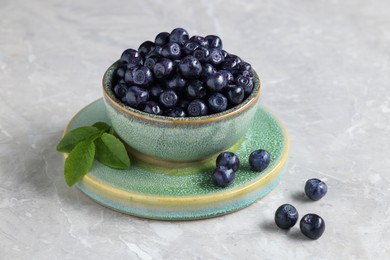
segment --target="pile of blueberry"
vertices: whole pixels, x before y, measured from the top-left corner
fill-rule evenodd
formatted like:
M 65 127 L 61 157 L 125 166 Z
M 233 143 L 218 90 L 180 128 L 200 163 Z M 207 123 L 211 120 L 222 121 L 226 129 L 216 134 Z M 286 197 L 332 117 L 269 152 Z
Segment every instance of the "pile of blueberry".
M 315 240 L 322 236 L 325 230 L 325 222 L 319 215 L 312 213 L 304 215 L 300 222 L 300 229 L 303 234 L 309 238 Z M 282 229 L 288 230 L 294 226 L 298 220 L 299 215 L 297 209 L 293 205 L 289 204 L 283 204 L 276 210 L 275 215 L 275 222 L 278 227 Z M 316 178 L 312 178 L 307 181 L 305 185 L 305 193 L 308 198 L 314 201 L 321 199 L 327 192 L 327 187 L 326 183 Z
M 195 35 L 191 37 L 184 28 L 176 28 L 171 33 L 161 32 L 156 36 L 154 41 L 145 41 L 139 46 L 138 50 L 128 49 L 123 52 L 120 58 L 120 64 L 116 70 L 114 76 L 113 92 L 118 99 L 126 105 L 148 113 L 173 117 L 200 116 L 221 112 L 231 108 L 243 102 L 245 98 L 249 96 L 252 91 L 254 83 L 251 65 L 235 55 L 229 53 L 223 49 L 222 41 L 218 36 L 210 35 L 204 37 Z
M 237 155 L 231 152 L 223 152 L 216 158 L 216 167 L 213 173 L 213 179 L 215 184 L 220 187 L 225 187 L 233 182 L 235 178 L 235 174 L 238 170 L 240 165 L 240 161 Z M 260 149 L 252 152 L 249 157 L 249 162 L 251 169 L 255 171 L 260 172 L 267 168 L 270 162 L 271 158 L 269 153 L 266 150 Z

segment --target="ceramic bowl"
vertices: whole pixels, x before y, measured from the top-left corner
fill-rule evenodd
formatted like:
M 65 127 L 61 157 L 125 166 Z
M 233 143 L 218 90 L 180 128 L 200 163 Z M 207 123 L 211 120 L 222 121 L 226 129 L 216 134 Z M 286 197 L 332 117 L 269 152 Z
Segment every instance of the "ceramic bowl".
M 254 88 L 250 96 L 245 99 L 240 105 L 220 113 L 199 117 L 191 117 L 179 118 L 162 116 L 149 114 L 124 105 L 117 99 L 112 91 L 113 77 L 115 70 L 121 64 L 117 61 L 107 69 L 103 78 L 103 93 L 107 114 L 116 133 L 129 147 L 132 154 L 136 154 L 136 156 L 145 160 L 157 161 L 188 162 L 202 160 L 228 149 L 242 140 L 257 109 L 257 104 L 260 94 L 260 82 L 257 74 L 254 71 Z

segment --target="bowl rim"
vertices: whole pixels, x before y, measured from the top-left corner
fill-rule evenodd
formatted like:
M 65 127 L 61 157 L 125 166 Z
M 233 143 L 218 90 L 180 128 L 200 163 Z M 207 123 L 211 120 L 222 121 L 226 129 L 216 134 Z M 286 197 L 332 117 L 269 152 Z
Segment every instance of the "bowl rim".
M 261 85 L 259 77 L 255 70 L 252 68 L 253 75 L 254 81 L 254 87 L 251 93 L 243 102 L 236 106 L 222 112 L 204 116 L 190 117 L 172 117 L 152 114 L 141 111 L 126 105 L 120 102 L 115 96 L 110 88 L 105 84 L 107 77 L 111 76 L 120 63 L 120 60 L 115 61 L 105 72 L 102 79 L 103 95 L 104 99 L 112 104 L 117 109 L 121 111 L 125 114 L 130 115 L 143 120 L 150 121 L 165 123 L 182 124 L 189 124 L 208 123 L 212 122 L 219 121 L 233 117 L 247 110 L 258 101 L 260 95 Z

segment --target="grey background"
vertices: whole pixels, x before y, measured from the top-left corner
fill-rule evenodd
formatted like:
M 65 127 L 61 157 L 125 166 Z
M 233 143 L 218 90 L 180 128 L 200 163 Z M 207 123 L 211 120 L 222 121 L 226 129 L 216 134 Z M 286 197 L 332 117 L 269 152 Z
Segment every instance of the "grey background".
M 389 136 L 390 132 L 390 2 L 354 0 L 338 1 L 132 1 L 42 1 L 0 0 L 0 259 L 283 259 L 383 259 L 390 256 Z M 124 49 L 137 46 L 146 39 L 152 40 L 159 31 L 169 31 L 178 26 L 186 28 L 192 34 L 217 34 L 221 36 L 226 50 L 238 54 L 253 65 L 260 75 L 263 88 L 261 102 L 279 116 L 289 131 L 291 146 L 288 171 L 281 183 L 270 195 L 239 212 L 214 219 L 185 222 L 165 222 L 140 219 L 115 212 L 96 204 L 73 188 L 68 188 L 63 179 L 63 158 L 54 150 L 64 128 L 73 115 L 86 105 L 102 96 L 101 79 L 106 68 L 118 58 Z M 283 203 L 293 203 L 302 215 L 311 211 L 320 215 L 326 220 L 326 231 L 318 241 L 308 241 L 295 226 L 289 233 L 278 230 L 273 223 L 274 210 Z M 326 181 L 329 187 L 328 196 L 317 202 L 308 202 L 302 194 L 304 183 L 309 177 L 317 177 Z

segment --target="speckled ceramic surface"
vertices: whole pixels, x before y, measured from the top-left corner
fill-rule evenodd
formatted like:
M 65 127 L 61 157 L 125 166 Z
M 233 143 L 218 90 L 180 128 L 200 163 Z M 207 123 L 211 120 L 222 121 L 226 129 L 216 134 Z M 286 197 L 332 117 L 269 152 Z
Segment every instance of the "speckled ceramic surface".
M 172 169 L 166 169 L 159 167 L 146 167 L 133 159 L 131 169 L 125 170 L 117 170 L 109 168 L 95 161 L 91 170 L 76 187 L 92 199 L 110 208 L 129 214 L 148 218 L 176 220 L 207 218 L 230 213 L 245 207 L 267 194 L 278 184 L 286 166 L 288 147 L 287 135 L 284 128 L 273 115 L 263 108 L 259 108 L 251 125 L 243 141 L 236 152 L 241 161 L 241 168 L 236 174 L 235 182 L 227 188 L 220 188 L 215 186 L 212 181 L 211 174 L 213 167 L 213 161 L 205 162 L 202 168 L 196 166 Z M 100 99 L 87 106 L 74 117 L 68 126 L 67 131 L 84 125 L 90 125 L 97 121 L 108 122 L 103 101 Z M 250 152 L 260 148 L 267 149 L 272 156 L 272 160 L 268 168 L 260 174 L 250 170 L 247 162 Z
M 228 148 L 235 144 L 238 140 L 244 136 L 256 111 L 257 103 L 260 93 L 260 82 L 256 72 L 254 79 L 254 88 L 250 96 L 241 104 L 236 107 L 220 113 L 208 116 L 198 117 L 174 118 L 167 119 L 166 117 L 144 113 L 122 104 L 116 99 L 111 90 L 112 76 L 119 63 L 115 62 L 106 72 L 103 79 L 103 89 L 105 102 L 108 116 L 118 135 L 134 149 L 144 154 L 164 160 L 177 161 L 191 161 L 198 160 L 219 152 Z

